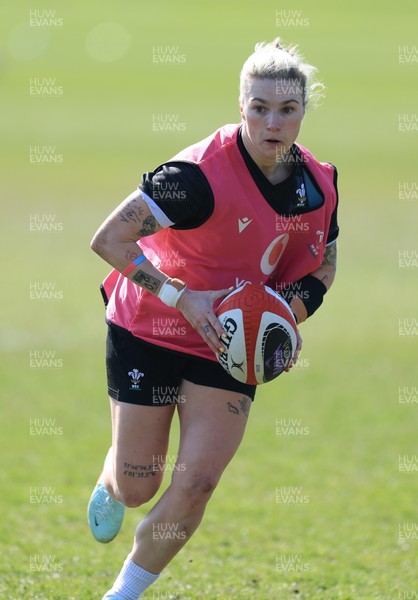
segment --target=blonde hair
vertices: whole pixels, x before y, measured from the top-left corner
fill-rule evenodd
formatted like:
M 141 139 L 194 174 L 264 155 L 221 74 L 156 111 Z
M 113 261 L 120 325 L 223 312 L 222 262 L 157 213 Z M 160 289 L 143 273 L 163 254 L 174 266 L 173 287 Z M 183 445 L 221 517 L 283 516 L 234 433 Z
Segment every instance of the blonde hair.
M 315 81 L 314 76 L 317 71 L 316 67 L 305 63 L 296 46 L 285 47 L 281 45 L 280 38 L 276 38 L 273 42 L 262 42 L 256 44 L 254 53 L 250 55 L 243 65 L 240 76 L 240 102 L 242 102 L 247 91 L 250 78 L 260 78 L 294 80 L 299 81 L 303 98 L 304 107 L 309 102 L 316 106 L 323 96 L 325 87 L 321 82 Z

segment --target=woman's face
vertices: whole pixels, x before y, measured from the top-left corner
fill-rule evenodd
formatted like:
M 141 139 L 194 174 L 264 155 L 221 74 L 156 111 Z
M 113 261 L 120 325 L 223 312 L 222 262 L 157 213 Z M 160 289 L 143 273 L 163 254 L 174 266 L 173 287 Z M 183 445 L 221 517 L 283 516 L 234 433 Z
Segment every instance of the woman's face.
M 285 79 L 249 78 L 240 110 L 244 124 L 243 129 L 244 142 L 250 154 L 257 163 L 269 165 L 280 162 L 280 158 L 285 156 L 296 139 L 298 135 L 304 114 L 303 93 L 303 88 L 298 80 Z

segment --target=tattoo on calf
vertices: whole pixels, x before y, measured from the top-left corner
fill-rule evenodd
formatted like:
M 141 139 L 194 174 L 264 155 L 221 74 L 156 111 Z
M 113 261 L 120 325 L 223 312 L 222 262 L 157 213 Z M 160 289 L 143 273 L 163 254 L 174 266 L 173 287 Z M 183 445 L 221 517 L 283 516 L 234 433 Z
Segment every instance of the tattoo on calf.
M 232 404 L 228 401 L 227 403 L 229 412 L 230 412 L 235 415 L 239 415 L 239 410 Z
M 133 276 L 132 280 L 149 291 L 155 293 L 161 283 L 160 280 L 148 274 L 141 270 L 140 270 Z
M 126 463 L 125 461 L 124 466 L 123 474 L 128 477 L 137 478 L 142 478 L 151 477 L 156 475 L 156 465 L 153 464 L 149 465 L 141 465 Z
M 241 410 L 247 417 L 249 416 L 250 406 L 250 399 L 246 397 L 243 397 L 243 398 L 239 400 L 239 405 L 240 403 Z

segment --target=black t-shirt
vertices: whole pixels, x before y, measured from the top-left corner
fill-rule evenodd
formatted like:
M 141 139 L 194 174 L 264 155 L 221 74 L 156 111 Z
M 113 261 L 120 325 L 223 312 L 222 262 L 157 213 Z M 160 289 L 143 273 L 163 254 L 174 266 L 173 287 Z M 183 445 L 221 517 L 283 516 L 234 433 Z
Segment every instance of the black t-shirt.
M 193 229 L 203 224 L 211 215 L 214 209 L 214 199 L 212 190 L 206 177 L 197 164 L 181 161 L 173 161 L 159 166 L 154 172 L 145 173 L 139 188 L 152 199 L 173 224 L 172 229 Z M 245 147 L 239 130 L 237 140 L 239 149 L 249 171 L 263 197 L 278 214 L 288 217 L 312 211 L 323 204 L 324 198 L 322 191 L 304 166 L 297 146 L 292 146 L 293 170 L 290 176 L 278 184 L 272 184 L 262 172 L 251 157 Z M 337 203 L 331 218 L 327 244 L 331 243 L 337 238 L 339 230 L 337 219 Z M 338 201 L 337 178 L 337 171 L 335 168 L 334 182 Z

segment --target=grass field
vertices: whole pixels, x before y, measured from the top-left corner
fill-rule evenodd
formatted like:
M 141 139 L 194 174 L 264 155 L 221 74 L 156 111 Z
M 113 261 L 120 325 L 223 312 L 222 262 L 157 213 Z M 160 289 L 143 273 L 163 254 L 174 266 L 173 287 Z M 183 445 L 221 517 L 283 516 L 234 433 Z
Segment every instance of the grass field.
M 91 236 L 110 210 L 136 186 L 142 174 L 226 122 L 237 122 L 238 69 L 257 41 L 279 36 L 300 44 L 309 61 L 318 66 L 328 94 L 320 109 L 308 111 L 299 140 L 319 158 L 337 164 L 340 175 L 339 276 L 322 309 L 301 328 L 305 346 L 298 368 L 259 390 L 242 447 L 218 487 L 199 531 L 144 598 L 230 600 L 333 599 L 354 600 L 418 598 L 418 441 L 417 184 L 417 93 L 416 1 L 401 0 L 396 4 L 373 2 L 327 3 L 234 2 L 140 1 L 36 4 L 24 0 L 9 6 L 0 23 L 2 194 L 3 316 L 1 334 L 2 458 L 0 472 L 2 499 L 0 597 L 10 600 L 99 600 L 116 575 L 130 547 L 134 528 L 148 507 L 129 511 L 121 535 L 110 545 L 102 546 L 93 541 L 85 520 L 86 504 L 111 437 L 103 360 L 104 322 L 98 284 L 109 269 L 88 249 Z M 168 118 L 180 129 L 160 133 L 154 124 Z M 173 427 L 170 454 L 176 454 L 177 428 Z

